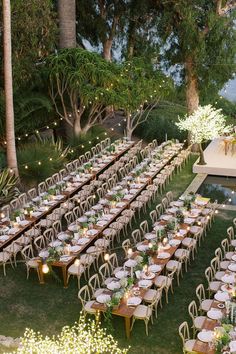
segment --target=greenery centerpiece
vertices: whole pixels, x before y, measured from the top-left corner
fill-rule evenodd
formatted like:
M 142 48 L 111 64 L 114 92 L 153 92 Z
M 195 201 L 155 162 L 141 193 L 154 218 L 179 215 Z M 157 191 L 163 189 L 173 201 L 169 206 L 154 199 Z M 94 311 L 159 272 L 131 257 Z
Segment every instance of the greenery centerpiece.
M 223 351 L 228 350 L 229 344 L 230 343 L 232 339 L 231 338 L 230 333 L 233 329 L 233 325 L 229 324 L 222 324 L 222 326 L 220 327 L 216 327 L 214 331 L 214 334 L 213 343 L 215 346 L 215 353 L 218 354 L 222 354 Z
M 180 209 L 177 210 L 175 216 L 176 214 L 176 217 L 178 224 L 183 224 L 184 222 L 184 215 L 182 210 Z

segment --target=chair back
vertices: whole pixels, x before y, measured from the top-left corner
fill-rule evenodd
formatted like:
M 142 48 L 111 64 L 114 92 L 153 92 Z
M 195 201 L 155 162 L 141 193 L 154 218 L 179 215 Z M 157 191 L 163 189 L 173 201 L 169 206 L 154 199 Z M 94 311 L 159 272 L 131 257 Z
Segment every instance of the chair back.
M 194 320 L 198 315 L 198 311 L 197 306 L 195 300 L 194 300 L 189 304 L 188 308 L 188 312 L 194 324 Z
M 37 237 L 34 240 L 34 245 L 36 248 L 38 252 L 47 246 L 46 245 L 45 239 L 43 235 L 41 235 Z
M 199 302 L 199 306 L 201 305 L 202 301 L 206 299 L 205 292 L 205 290 L 203 284 L 199 284 L 196 289 L 196 296 Z
M 98 275 L 97 273 L 95 274 L 91 277 L 90 278 L 88 282 L 88 284 L 91 289 L 93 296 L 95 292 L 95 291 L 101 287 L 100 282 L 100 280 Z
M 183 344 L 183 346 L 185 346 L 185 342 L 190 339 L 189 328 L 188 324 L 186 321 L 182 323 L 179 327 L 179 336 L 181 337 Z
M 21 252 L 22 258 L 26 261 L 27 261 L 33 258 L 34 256 L 34 254 L 33 249 L 31 244 L 30 244 L 26 246 L 21 250 Z
M 148 222 L 145 220 L 144 221 L 140 223 L 140 228 L 143 236 L 147 233 L 149 232 Z
M 43 233 L 43 235 L 47 244 L 53 241 L 54 239 L 54 232 L 53 228 L 50 228 L 46 229 Z
M 137 229 L 133 231 L 131 235 L 131 237 L 133 238 L 133 242 L 135 246 L 138 242 L 141 242 L 141 233 L 139 229 Z
M 104 264 L 100 266 L 99 271 L 99 273 L 101 276 L 103 283 L 105 282 L 106 278 L 110 277 L 111 271 L 108 263 L 104 263 Z
M 126 258 L 128 255 L 128 250 L 131 246 L 130 239 L 127 239 L 122 242 L 122 247 L 125 253 Z
M 109 256 L 109 260 L 108 261 L 112 270 L 113 270 L 119 266 L 118 261 L 117 255 L 115 252 L 113 253 Z
M 211 267 L 207 267 L 205 271 L 205 276 L 207 280 L 208 284 L 209 286 L 209 284 L 212 280 L 213 279 L 213 275 L 212 268 Z
M 85 306 L 86 302 L 90 300 L 90 295 L 88 285 L 86 285 L 84 286 L 80 289 L 78 293 L 78 297 L 83 307 Z

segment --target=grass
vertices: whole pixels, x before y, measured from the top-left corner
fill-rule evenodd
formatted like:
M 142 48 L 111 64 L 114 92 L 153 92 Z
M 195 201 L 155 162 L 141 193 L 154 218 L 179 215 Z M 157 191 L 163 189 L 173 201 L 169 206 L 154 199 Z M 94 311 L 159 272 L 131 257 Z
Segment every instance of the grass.
M 32 272 L 27 282 L 25 266 L 20 263 L 15 271 L 7 267 L 7 277 L 0 276 L 0 335 L 18 337 L 23 334 L 25 327 L 29 327 L 44 334 L 52 335 L 58 333 L 64 325 L 72 324 L 79 318 L 80 305 L 77 299 L 77 283 L 75 279 L 70 281 L 69 288 L 65 289 L 51 277 L 47 276 L 45 285 L 39 285 L 36 274 Z M 204 270 L 209 264 L 215 250 L 226 235 L 226 229 L 231 223 L 236 213 L 224 210 L 218 214 L 212 228 L 208 233 L 198 252 L 196 259 L 191 265 L 188 272 L 181 281 L 180 287 L 174 286 L 174 296 L 169 296 L 169 304 L 164 304 L 163 309 L 158 309 L 158 318 L 154 320 L 154 325 L 150 327 L 149 337 L 145 337 L 144 322 L 140 321 L 135 323 L 130 342 L 125 339 L 123 319 L 115 317 L 113 323 L 115 330 L 113 334 L 122 347 L 131 346 L 130 354 L 179 354 L 183 352 L 178 334 L 178 327 L 181 322 L 188 319 L 187 306 L 195 297 L 195 289 L 198 284 L 204 281 Z M 173 191 L 176 198 L 185 190 L 194 177 L 191 171 L 192 165 L 196 158 L 193 156 L 181 173 L 175 176 L 167 189 Z M 146 218 L 150 221 L 149 217 L 143 215 L 141 221 Z M 134 229 L 139 225 L 133 225 Z

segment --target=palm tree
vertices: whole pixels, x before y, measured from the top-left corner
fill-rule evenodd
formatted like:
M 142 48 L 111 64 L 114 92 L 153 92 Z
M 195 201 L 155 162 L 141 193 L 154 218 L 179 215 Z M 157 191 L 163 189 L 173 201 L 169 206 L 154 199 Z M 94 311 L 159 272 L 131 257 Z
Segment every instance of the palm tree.
M 7 162 L 8 166 L 14 173 L 17 177 L 19 175 L 18 171 L 16 151 L 15 136 L 14 116 L 13 93 L 12 70 L 12 60 L 11 37 L 11 15 L 10 0 L 3 0 L 3 24 L 4 28 L 3 35 L 4 62 L 4 89 L 5 93 L 6 127 L 6 132 L 7 154 Z
M 76 46 L 76 7 L 75 0 L 59 0 L 58 3 L 59 28 L 60 33 L 59 46 L 61 48 L 75 48 Z

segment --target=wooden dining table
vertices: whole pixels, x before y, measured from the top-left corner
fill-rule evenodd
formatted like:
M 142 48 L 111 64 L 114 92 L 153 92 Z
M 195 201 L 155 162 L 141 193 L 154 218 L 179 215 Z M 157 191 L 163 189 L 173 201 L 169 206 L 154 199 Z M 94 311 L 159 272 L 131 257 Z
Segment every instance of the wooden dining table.
M 127 339 L 129 339 L 131 334 L 131 321 L 136 307 L 127 305 L 127 299 L 122 298 L 121 302 L 118 308 L 114 309 L 111 313 L 115 316 L 123 317 L 124 321 L 125 331 Z M 164 259 L 157 258 L 156 254 L 152 256 L 152 264 L 156 264 L 161 266 L 161 270 L 159 272 L 155 273 L 155 277 L 150 281 L 154 284 L 157 277 L 162 274 L 165 267 L 168 262 L 173 256 L 176 251 L 181 245 L 181 242 L 179 245 L 168 248 L 168 252 L 170 255 L 168 258 Z M 101 304 L 95 301 L 92 307 L 98 312 L 106 312 L 106 304 Z M 141 287 L 139 296 L 143 300 L 146 292 L 149 290 Z M 141 253 L 139 251 L 135 251 L 132 255 L 132 259 L 136 257 Z M 185 224 L 180 224 L 181 229 L 187 229 L 189 225 Z M 184 238 L 176 235 L 173 239 L 182 241 Z M 147 240 L 142 243 L 149 244 Z M 185 238 L 189 233 L 187 231 Z
M 215 354 L 215 350 L 210 348 L 210 347 L 209 343 L 202 342 L 202 341 L 197 338 L 194 345 L 193 350 L 195 352 L 198 354 Z M 221 326 L 220 322 L 216 320 L 213 320 L 209 318 L 206 318 L 202 326 L 202 330 L 214 331 L 215 328 Z M 219 301 L 213 300 L 211 305 L 210 308 L 211 309 L 217 309 L 219 310 L 218 304 L 219 306 L 220 302 Z M 226 312 L 226 309 L 225 308 L 220 310 L 225 316 Z
M 75 259 L 89 247 L 94 244 L 94 241 L 101 237 L 104 230 L 109 227 L 110 224 L 115 221 L 116 218 L 120 216 L 122 212 L 130 206 L 130 205 L 137 197 L 152 181 L 161 170 L 175 157 L 182 148 L 182 146 L 180 143 L 179 149 L 167 158 L 166 158 L 164 163 L 158 168 L 150 174 L 146 175 L 146 182 L 142 184 L 141 188 L 137 189 L 137 193 L 133 195 L 131 199 L 127 200 L 124 199 L 120 201 L 127 203 L 120 209 L 118 213 L 114 214 L 113 218 L 108 221 L 103 227 L 95 226 L 98 230 L 97 234 L 89 237 L 89 242 L 82 246 L 80 250 L 71 255 L 71 257 L 67 262 L 55 261 L 51 263 L 51 267 L 52 266 L 60 269 L 62 274 L 63 280 L 63 284 L 65 288 L 68 286 L 67 275 L 69 267 L 74 263 Z M 39 259 L 39 279 L 41 285 L 45 283 L 44 275 L 42 271 L 43 261 Z M 66 232 L 70 233 L 68 230 Z
M 117 153 L 113 154 L 113 159 L 105 164 L 99 171 L 92 172 L 90 177 L 83 182 L 77 187 L 70 191 L 62 191 L 63 198 L 57 201 L 52 205 L 47 205 L 47 209 L 38 216 L 37 217 L 33 216 L 26 216 L 25 219 L 30 222 L 24 226 L 17 225 L 18 231 L 10 236 L 6 241 L 0 243 L 0 252 L 6 247 L 13 241 L 18 239 L 25 232 L 31 228 L 42 219 L 48 215 L 55 209 L 64 203 L 81 189 L 85 185 L 89 183 L 99 175 L 105 171 L 105 170 L 122 156 L 137 143 L 133 140 L 126 148 L 121 151 Z M 3 221 L 5 222 L 0 222 L 0 226 L 9 226 L 11 221 Z

